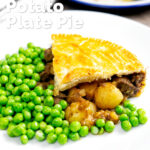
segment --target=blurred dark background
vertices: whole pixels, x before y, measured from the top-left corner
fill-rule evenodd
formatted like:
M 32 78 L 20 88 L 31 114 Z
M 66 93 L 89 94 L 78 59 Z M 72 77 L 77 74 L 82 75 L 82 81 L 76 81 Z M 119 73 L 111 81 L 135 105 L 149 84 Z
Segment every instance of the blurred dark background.
M 91 7 L 80 4 L 74 3 L 76 2 L 72 2 L 69 0 L 57 0 L 60 2 L 64 4 L 65 10 L 88 10 L 95 11 L 104 12 L 111 13 L 126 17 L 132 19 L 136 21 L 138 21 L 146 25 L 150 26 L 150 6 L 148 7 L 137 8 L 119 9 L 111 9 L 101 8 Z

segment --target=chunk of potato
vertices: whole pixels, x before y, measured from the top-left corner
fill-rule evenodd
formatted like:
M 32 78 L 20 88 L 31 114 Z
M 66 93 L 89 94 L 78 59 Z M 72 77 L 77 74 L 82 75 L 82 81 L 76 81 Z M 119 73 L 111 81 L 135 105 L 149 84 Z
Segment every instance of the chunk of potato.
M 116 86 L 109 82 L 105 82 L 107 83 L 102 83 L 98 88 L 95 94 L 95 102 L 97 107 L 103 109 L 112 109 L 116 107 L 116 106 L 120 104 L 123 99 L 123 94 L 121 92 Z
M 84 100 L 82 97 L 86 95 L 84 94 L 86 94 L 84 89 L 81 89 L 73 88 L 69 90 L 69 93 L 67 98 L 67 102 L 70 103 L 76 102 L 80 102 Z
M 94 98 L 95 93 L 97 86 L 98 88 L 98 83 L 97 82 L 93 82 L 91 83 L 83 83 L 80 85 L 80 89 L 84 89 L 86 93 L 86 99 L 91 100 L 95 99 Z
M 69 106 L 67 108 L 65 112 L 67 112 L 64 114 L 66 114 L 65 116 L 68 121 L 70 122 L 74 121 L 78 121 L 83 125 L 88 125 L 86 126 L 90 127 L 94 124 L 94 120 L 93 115 L 97 110 L 96 107 L 97 106 L 93 103 L 85 100 L 81 102 L 74 102 Z

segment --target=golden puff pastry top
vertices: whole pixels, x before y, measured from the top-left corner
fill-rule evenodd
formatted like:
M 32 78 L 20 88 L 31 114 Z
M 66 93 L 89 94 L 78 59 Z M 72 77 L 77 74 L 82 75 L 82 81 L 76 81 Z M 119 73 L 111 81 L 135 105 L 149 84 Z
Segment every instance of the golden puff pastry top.
M 52 37 L 53 42 L 52 47 L 52 52 L 54 56 L 53 63 L 54 72 L 55 78 L 55 95 L 56 95 L 60 92 L 58 91 L 63 91 L 75 86 L 80 83 L 87 82 L 91 82 L 95 80 L 104 79 L 109 79 L 114 75 L 118 75 L 118 76 L 141 72 L 145 72 L 144 68 L 140 61 L 138 60 L 136 56 L 127 50 L 122 47 L 108 41 L 100 40 L 101 39 L 86 38 L 79 35 L 69 35 L 61 34 L 57 35 L 53 34 Z

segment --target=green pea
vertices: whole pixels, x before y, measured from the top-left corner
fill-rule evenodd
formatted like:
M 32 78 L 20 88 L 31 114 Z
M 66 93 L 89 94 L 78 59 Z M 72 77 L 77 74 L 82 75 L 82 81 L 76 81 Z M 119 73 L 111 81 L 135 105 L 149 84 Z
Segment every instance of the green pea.
M 63 133 L 67 135 L 68 136 L 69 136 L 70 130 L 68 127 L 66 127 L 63 129 Z
M 39 54 L 43 51 L 42 50 L 40 47 L 35 47 L 34 50 L 36 52 Z
M 27 144 L 28 143 L 28 139 L 27 135 L 22 135 L 20 138 L 22 144 Z
M 123 106 L 125 107 L 129 107 L 127 106 L 131 103 L 129 102 L 131 101 L 127 100 L 125 102 L 124 100 Z
M 40 55 L 40 57 L 43 61 L 45 57 L 44 52 L 43 51 Z
M 26 122 L 27 126 L 27 129 L 31 129 L 31 126 L 32 122 Z
M 23 126 L 19 124 L 20 125 L 16 125 L 14 129 L 12 130 L 12 134 L 16 137 L 20 136 L 24 134 L 26 134 L 26 130 Z
M 44 105 L 47 106 L 51 107 L 52 106 L 54 105 L 54 98 L 51 96 L 47 96 L 44 101 Z
M 21 102 L 21 97 L 19 96 L 15 96 L 14 98 L 15 102 Z
M 105 131 L 109 133 L 112 132 L 113 132 L 113 131 L 115 127 L 114 123 L 111 121 L 107 121 L 105 125 Z
M 35 134 L 34 130 L 30 129 L 28 129 L 26 133 L 26 134 L 28 138 L 29 139 L 33 139 L 35 135 Z
M 136 106 L 135 108 L 134 104 L 130 104 L 132 103 L 128 104 L 128 106 L 127 106 L 131 111 L 135 111 L 136 110 Z
M 19 50 L 19 54 L 24 54 L 25 52 L 24 48 L 20 47 Z
M 24 118 L 26 121 L 30 121 L 31 119 L 31 115 L 30 111 L 24 110 L 23 109 L 23 114 Z
M 33 100 L 37 97 L 37 94 L 33 91 L 31 91 L 30 94 L 30 100 L 34 101 Z
M 6 60 L 8 60 L 10 57 L 10 55 L 8 54 L 5 55 Z
M 26 84 L 22 84 L 19 88 L 19 89 L 22 93 L 25 92 L 29 92 L 30 89 L 29 88 Z
M 47 123 L 43 121 L 41 122 L 40 123 L 40 129 L 44 131 L 46 129 L 47 125 Z
M 118 114 L 122 114 L 123 112 L 123 106 L 119 105 L 115 108 L 116 113 Z
M 104 134 L 104 130 L 105 131 L 103 127 L 101 128 L 100 129 L 98 133 L 98 135 L 100 135 Z
M 3 118 L 0 118 L 0 128 L 1 130 L 5 130 L 8 126 L 9 122 L 8 118 L 4 117 L 1 117 Z
M 11 65 L 16 63 L 16 58 L 14 57 L 10 57 L 8 60 L 8 64 Z
M 20 56 L 20 57 L 17 58 L 17 63 L 19 64 L 23 64 L 25 59 L 25 58 Z
M 88 126 L 81 126 L 80 130 L 79 131 L 79 135 L 82 137 L 84 137 L 88 135 L 89 131 L 89 130 Z
M 60 134 L 64 131 L 63 130 L 61 127 L 56 127 L 55 130 L 55 134 L 59 135 Z
M 38 130 L 37 132 L 36 130 L 35 138 L 39 141 L 44 141 L 46 137 L 45 136 L 45 135 L 42 130 Z
M 38 82 L 39 80 L 40 82 L 40 75 L 37 73 L 33 73 L 32 78 L 34 80 Z
M 68 104 L 65 100 L 61 100 L 59 103 L 62 107 L 63 111 L 64 110 L 67 108 Z
M 146 114 L 145 110 L 144 110 L 141 108 L 137 110 L 138 115 L 145 115 Z
M 7 106 L 13 106 L 14 105 L 15 101 L 14 99 L 8 99 Z
M 34 131 L 39 129 L 39 123 L 37 121 L 33 121 L 31 124 L 31 129 L 34 130 Z
M 25 102 L 29 102 L 30 100 L 30 93 L 29 92 L 25 92 L 21 95 L 21 99 Z
M 127 114 L 129 116 L 131 112 L 132 111 L 128 108 L 125 108 L 123 111 L 123 113 Z
M 9 83 L 12 84 L 15 82 L 16 78 L 15 76 L 9 76 Z
M 14 111 L 11 106 L 9 106 L 5 108 L 4 111 L 3 115 L 6 116 L 12 116 L 14 113 Z
M 15 85 L 18 86 L 22 84 L 22 80 L 18 78 L 15 80 Z
M 12 92 L 13 95 L 15 96 L 19 96 L 21 93 L 19 87 L 15 87 Z
M 65 119 L 65 112 L 63 111 L 61 111 L 60 116 L 60 118 Z
M 51 116 L 54 117 L 59 117 L 60 115 L 60 111 L 57 109 L 52 109 L 51 112 Z
M 26 65 L 28 65 L 32 63 L 32 59 L 30 58 L 25 58 L 24 63 Z
M 6 91 L 3 90 L 5 89 L 0 89 L 0 96 L 6 96 L 7 95 Z
M 34 91 L 38 96 L 42 96 L 43 92 L 44 92 L 42 87 L 40 86 L 36 86 L 38 87 L 35 87 Z
M 130 118 L 130 122 L 133 127 L 135 127 L 139 125 L 139 121 L 137 117 L 133 116 L 131 117 Z
M 42 112 L 43 108 L 43 105 L 36 105 L 35 108 L 36 112 Z
M 13 121 L 13 117 L 11 116 L 7 116 L 6 118 L 10 121 L 8 122 L 12 122 Z
M 50 84 L 48 87 L 48 89 L 53 90 L 54 90 L 54 85 Z
M 37 52 L 33 52 L 32 54 L 31 52 L 31 57 L 32 59 L 36 59 L 38 57 L 38 53 Z
M 31 79 L 27 84 L 30 89 L 32 89 L 36 86 L 37 82 L 35 80 Z
M 13 130 L 14 132 L 15 125 L 10 125 L 9 123 L 9 126 L 7 130 L 7 132 L 8 136 L 13 137 L 14 137 Z
M 0 78 L 0 83 L 2 84 L 6 84 L 8 81 L 8 77 L 6 75 L 2 75 Z
M 36 72 L 40 73 L 40 72 L 44 71 L 45 67 L 45 65 L 44 64 L 40 62 L 40 63 L 37 64 L 36 68 Z
M 20 73 L 16 75 L 16 77 L 22 79 L 22 81 L 25 77 L 26 76 L 22 73 Z
M 62 145 L 66 144 L 68 140 L 67 136 L 64 134 L 60 134 L 58 137 L 58 143 Z
M 72 132 L 76 132 L 80 130 L 81 126 L 80 122 L 76 121 L 72 121 L 74 122 L 71 122 L 70 127 L 70 129 Z
M 40 122 L 44 120 L 44 115 L 41 113 L 37 113 L 35 117 L 35 121 L 36 121 Z
M 105 120 L 103 119 L 97 119 L 96 124 L 96 126 L 100 128 L 105 126 Z
M 80 139 L 80 137 L 78 133 L 77 132 L 73 133 L 75 132 L 71 133 L 70 132 L 69 137 L 72 141 L 76 141 Z
M 91 134 L 96 135 L 98 134 L 99 130 L 99 128 L 95 126 L 92 126 L 91 129 Z
M 27 66 L 24 70 L 25 76 L 30 77 L 31 77 L 34 71 L 30 68 L 28 67 Z
M 44 96 L 52 96 L 53 95 L 53 91 L 49 89 L 46 89 L 44 92 Z
M 1 70 L 2 74 L 8 76 L 11 72 L 11 70 L 9 66 L 7 65 L 3 65 L 5 66 L 2 66 Z
M 33 43 L 29 42 L 27 45 L 28 48 L 33 48 L 34 47 Z
M 30 83 L 30 79 L 29 78 L 25 78 L 24 80 L 23 78 L 23 83 L 27 85 L 28 83 L 29 81 Z
M 121 114 L 120 116 L 120 120 L 121 122 L 129 119 L 127 115 L 128 114 Z
M 15 112 L 18 113 L 22 112 L 23 108 L 23 107 L 22 103 L 16 102 L 18 103 L 14 103 L 13 106 Z
M 141 124 L 145 124 L 148 120 L 147 116 L 145 114 L 141 114 L 140 116 L 139 114 L 139 123 Z
M 41 98 L 40 97 L 36 97 L 33 101 L 35 105 L 40 105 L 41 103 Z
M 131 123 L 127 120 L 126 120 L 122 122 L 121 121 L 121 126 L 123 130 L 128 131 L 132 128 L 132 127 Z
M 69 122 L 67 120 L 63 120 L 62 125 L 63 128 L 68 127 L 69 127 Z
M 17 65 L 15 64 L 14 64 L 10 66 L 11 71 L 13 72 L 17 69 Z
M 44 106 L 42 112 L 44 115 L 50 115 L 51 111 L 51 108 L 47 106 Z
M 25 74 L 24 73 L 23 69 L 16 69 L 15 71 L 15 75 L 21 74 Z
M 129 115 L 130 117 L 134 116 L 138 117 L 138 115 L 137 111 L 131 111 Z
M 13 122 L 17 124 L 23 121 L 24 117 L 23 119 L 23 114 L 22 113 L 18 113 L 14 116 L 13 121 Z
M 54 109 L 56 109 L 60 111 L 61 113 L 62 110 L 62 106 L 59 104 L 55 104 Z
M 30 110 L 34 110 L 35 106 L 36 105 L 32 102 L 30 102 L 27 104 L 27 108 Z
M 52 123 L 53 119 L 51 115 L 50 114 L 47 118 L 46 116 L 46 122 L 49 123 L 47 124 Z
M 38 57 L 34 59 L 33 64 L 37 65 L 39 62 L 42 62 L 41 58 Z
M 2 95 L 1 97 L 0 95 L 0 105 L 6 105 L 8 100 L 7 97 Z
M 60 127 L 62 124 L 62 119 L 58 117 L 56 118 L 52 121 L 52 125 L 55 127 Z
M 44 131 L 46 133 L 44 134 L 54 133 L 54 127 L 50 125 L 47 125 Z
M 48 143 L 50 143 L 51 144 L 56 142 L 57 140 L 57 135 L 53 133 L 49 133 L 51 134 L 48 134 L 47 139 L 46 139 Z

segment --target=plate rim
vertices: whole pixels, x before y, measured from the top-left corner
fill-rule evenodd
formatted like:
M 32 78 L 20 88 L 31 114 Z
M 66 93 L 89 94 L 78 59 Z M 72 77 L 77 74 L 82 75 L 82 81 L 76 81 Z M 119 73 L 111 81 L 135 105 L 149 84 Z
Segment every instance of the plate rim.
M 66 10 L 63 12 L 75 12 L 80 13 L 78 12 L 87 13 L 94 13 L 99 14 L 106 15 L 118 18 L 123 19 L 129 21 L 133 23 L 135 23 L 140 26 L 144 28 L 145 28 L 150 31 L 150 26 L 144 24 L 140 22 L 133 20 L 129 18 L 127 18 L 123 16 L 121 16 L 114 14 L 106 12 L 102 12 L 89 10 L 83 10 L 78 9 L 74 10 Z
M 118 9 L 122 8 L 120 9 L 131 8 L 137 8 L 141 7 L 150 6 L 150 1 L 145 2 L 141 3 L 135 3 L 129 4 L 128 2 L 128 5 L 116 4 L 112 5 L 112 4 L 96 3 L 98 4 L 91 2 L 90 2 L 79 0 L 68 0 L 79 4 L 80 4 L 88 6 L 96 7 L 103 8 L 112 9 L 113 8 Z

